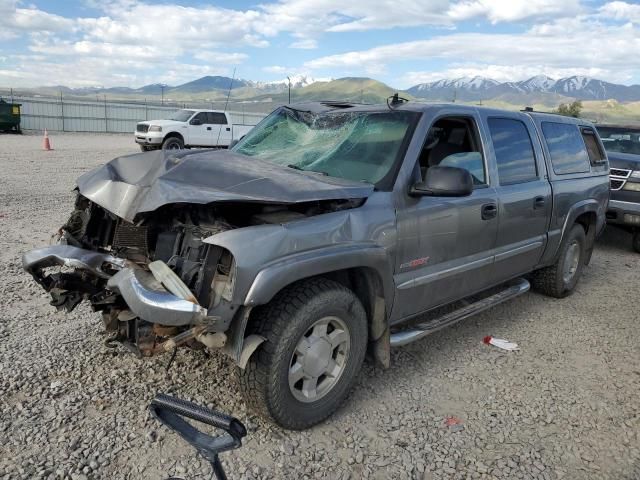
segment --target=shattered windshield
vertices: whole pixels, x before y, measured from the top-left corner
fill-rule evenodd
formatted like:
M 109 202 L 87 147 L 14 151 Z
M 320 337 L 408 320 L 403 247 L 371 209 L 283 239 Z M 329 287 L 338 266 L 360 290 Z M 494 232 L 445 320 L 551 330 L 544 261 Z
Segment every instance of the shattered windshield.
M 314 113 L 282 108 L 271 115 L 244 137 L 233 149 L 237 153 L 255 157 L 288 167 L 356 181 L 361 181 L 376 184 L 387 176 L 404 152 L 406 143 L 412 132 L 417 115 L 413 112 L 401 111 L 357 112 L 332 112 Z
M 170 120 L 185 122 L 196 112 L 192 110 L 179 110 L 173 114 L 169 117 L 169 121 Z

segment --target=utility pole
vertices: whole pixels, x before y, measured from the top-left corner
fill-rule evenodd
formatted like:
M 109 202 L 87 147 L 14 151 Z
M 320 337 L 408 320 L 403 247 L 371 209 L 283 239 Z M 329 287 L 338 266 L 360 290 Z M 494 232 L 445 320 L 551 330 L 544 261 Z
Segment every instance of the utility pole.
M 65 130 L 65 123 L 64 110 L 63 95 L 61 90 L 60 93 L 60 104 L 61 108 L 62 128 L 63 133 Z
M 160 84 L 161 92 L 161 105 L 164 105 L 164 90 L 167 85 L 165 84 Z
M 291 104 L 291 80 L 289 76 L 287 76 L 288 84 L 288 104 Z

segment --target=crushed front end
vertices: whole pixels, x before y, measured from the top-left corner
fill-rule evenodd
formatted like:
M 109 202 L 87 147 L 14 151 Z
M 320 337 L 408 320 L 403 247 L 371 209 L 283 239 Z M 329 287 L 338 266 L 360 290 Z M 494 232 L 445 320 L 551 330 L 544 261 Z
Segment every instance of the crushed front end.
M 202 242 L 203 239 L 232 228 L 228 223 L 216 217 L 215 210 L 193 205 L 169 206 L 135 219 L 135 223 L 128 222 L 78 194 L 74 209 L 68 221 L 59 229 L 59 244 L 30 251 L 23 255 L 23 267 L 52 296 L 51 305 L 71 312 L 82 300 L 88 300 L 93 310 L 101 312 L 106 329 L 112 333 L 109 343 L 117 341 L 138 355 L 145 356 L 172 350 L 181 345 L 198 347 L 223 348 L 226 342 L 226 332 L 236 307 L 231 305 L 235 265 L 232 255 L 226 249 Z

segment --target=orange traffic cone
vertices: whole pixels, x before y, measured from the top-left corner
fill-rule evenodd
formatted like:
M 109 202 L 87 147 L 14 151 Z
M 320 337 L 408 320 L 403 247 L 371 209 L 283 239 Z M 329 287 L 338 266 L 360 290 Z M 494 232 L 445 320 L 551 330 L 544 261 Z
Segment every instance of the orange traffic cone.
M 43 145 L 43 150 L 50 151 L 48 150 L 53 150 L 51 146 L 50 141 L 48 135 L 47 129 L 46 128 L 44 132 Z

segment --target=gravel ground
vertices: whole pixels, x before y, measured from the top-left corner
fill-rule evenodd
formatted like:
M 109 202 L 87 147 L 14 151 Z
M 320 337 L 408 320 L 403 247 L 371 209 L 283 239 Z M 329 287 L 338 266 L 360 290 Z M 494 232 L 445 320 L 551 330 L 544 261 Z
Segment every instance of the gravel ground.
M 231 478 L 377 478 L 640 479 L 640 335 L 638 327 L 638 294 L 640 290 L 640 256 L 631 252 L 629 235 L 610 228 L 600 240 L 574 296 L 559 301 L 531 293 L 392 353 L 392 368 L 384 372 L 367 363 L 347 404 L 325 423 L 306 432 L 286 432 L 248 414 L 235 384 L 229 362 L 220 355 L 207 356 L 200 352 L 181 351 L 167 375 L 167 355 L 139 361 L 131 355 L 105 348 L 100 318 L 84 306 L 69 314 L 57 312 L 48 305 L 47 295 L 21 270 L 20 257 L 25 250 L 45 244 L 71 210 L 74 179 L 89 168 L 119 155 L 137 152 L 130 135 L 52 134 L 53 152 L 41 152 L 41 136 L 0 136 L 0 406 L 0 478 L 159 479 L 175 473 L 192 478 L 208 478 L 206 467 L 187 446 L 149 417 L 146 407 L 156 392 L 168 392 L 232 413 L 249 425 L 249 435 L 243 449 L 222 455 Z M 520 343 L 521 351 L 506 353 L 480 342 L 488 334 Z M 454 417 L 460 421 L 448 426 L 447 417 Z

